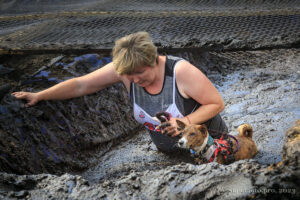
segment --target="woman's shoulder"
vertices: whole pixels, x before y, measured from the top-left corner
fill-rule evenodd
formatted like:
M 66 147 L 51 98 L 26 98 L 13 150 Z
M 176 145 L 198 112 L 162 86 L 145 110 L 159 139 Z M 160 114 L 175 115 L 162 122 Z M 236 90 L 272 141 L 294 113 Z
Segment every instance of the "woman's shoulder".
M 177 80 L 178 78 L 179 80 L 179 81 L 183 79 L 189 79 L 193 77 L 201 76 L 205 75 L 201 72 L 201 70 L 192 64 L 188 61 L 184 59 L 182 59 L 177 65 L 175 75 Z

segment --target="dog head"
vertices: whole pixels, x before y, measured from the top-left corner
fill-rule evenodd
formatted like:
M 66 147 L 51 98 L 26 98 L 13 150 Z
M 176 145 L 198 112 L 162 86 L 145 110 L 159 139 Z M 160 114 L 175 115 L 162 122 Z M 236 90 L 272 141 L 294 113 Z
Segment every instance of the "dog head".
M 187 125 L 183 122 L 179 120 L 176 120 L 177 124 L 179 128 L 177 129 L 180 131 L 182 131 L 182 136 L 180 140 L 178 142 L 178 147 L 188 149 L 192 149 L 196 151 L 199 151 L 203 145 L 204 142 L 208 135 L 208 131 L 206 126 L 204 124 L 202 125 L 198 125 L 190 124 L 192 125 Z

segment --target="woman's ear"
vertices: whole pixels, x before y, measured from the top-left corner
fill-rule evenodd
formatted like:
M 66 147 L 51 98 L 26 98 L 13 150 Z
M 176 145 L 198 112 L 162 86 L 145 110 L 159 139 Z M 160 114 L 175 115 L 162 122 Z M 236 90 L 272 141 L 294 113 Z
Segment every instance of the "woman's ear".
M 183 122 L 179 120 L 176 120 L 176 122 L 178 126 L 179 130 L 184 130 L 184 129 L 186 126 L 187 125 Z

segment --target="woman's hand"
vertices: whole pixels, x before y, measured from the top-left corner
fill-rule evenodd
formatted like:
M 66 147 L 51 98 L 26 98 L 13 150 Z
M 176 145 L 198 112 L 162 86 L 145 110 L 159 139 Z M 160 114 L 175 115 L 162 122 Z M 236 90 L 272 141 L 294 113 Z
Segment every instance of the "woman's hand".
M 22 92 L 15 92 L 11 94 L 18 99 L 23 99 L 27 101 L 27 104 L 25 104 L 25 107 L 33 106 L 34 105 L 37 103 L 38 103 L 39 99 L 38 97 L 38 93 L 26 92 L 20 91 Z
M 160 125 L 162 130 L 162 134 L 166 134 L 172 137 L 175 137 L 181 134 L 181 131 L 178 130 L 179 128 L 177 123 L 176 120 L 179 120 L 185 123 L 189 123 L 186 120 L 186 118 L 170 118 L 172 119 L 168 120 Z

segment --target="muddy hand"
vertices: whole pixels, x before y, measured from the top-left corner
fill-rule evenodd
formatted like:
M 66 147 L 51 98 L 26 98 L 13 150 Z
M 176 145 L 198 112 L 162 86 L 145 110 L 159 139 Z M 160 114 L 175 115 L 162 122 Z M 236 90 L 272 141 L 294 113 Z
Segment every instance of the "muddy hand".
M 182 134 L 182 130 L 180 129 L 176 121 L 176 120 L 180 120 L 180 118 L 171 118 L 168 122 L 170 123 L 172 128 L 169 128 L 169 130 L 167 129 L 169 131 L 170 131 L 172 137 L 175 137 L 181 134 Z
M 178 129 L 178 127 L 173 125 L 172 125 L 171 121 L 173 121 L 172 119 L 176 119 L 177 118 L 173 118 L 172 117 L 170 121 L 165 121 L 167 122 L 162 123 L 158 126 L 157 126 L 155 130 L 161 129 L 161 133 L 170 136 L 174 137 L 180 135 L 181 133 Z
M 161 129 L 161 133 L 164 134 L 174 137 L 180 134 L 180 132 L 178 130 L 176 120 L 178 118 L 171 118 L 171 117 L 170 113 L 166 112 L 160 112 L 156 114 L 156 118 L 160 120 L 161 124 L 155 128 L 156 132 L 158 129 Z
M 25 104 L 25 107 L 33 106 L 34 105 L 39 101 L 37 93 L 26 92 L 20 91 L 22 92 L 16 92 L 12 93 L 13 96 L 18 99 L 23 99 L 27 101 L 27 104 Z
M 172 126 L 170 122 L 168 121 L 169 122 L 162 123 L 162 134 L 165 134 L 169 136 L 175 137 L 176 135 L 176 127 Z
M 169 113 L 165 112 L 160 112 L 156 114 L 156 118 L 159 119 L 160 122 L 162 123 L 170 120 L 171 117 Z
M 164 135 L 165 132 L 163 130 L 172 125 L 170 123 L 166 121 L 167 122 L 164 122 L 159 125 L 155 128 L 155 132 L 156 131 L 159 129 L 160 129 L 163 131 L 161 131 Z
M 155 132 L 156 131 L 160 129 L 161 129 L 161 131 L 164 135 L 166 133 L 162 130 L 171 125 L 172 124 L 168 123 L 168 121 L 170 118 L 170 114 L 166 112 L 157 112 L 159 113 L 155 113 L 157 114 L 155 115 L 157 119 L 161 122 L 161 124 L 155 128 Z

